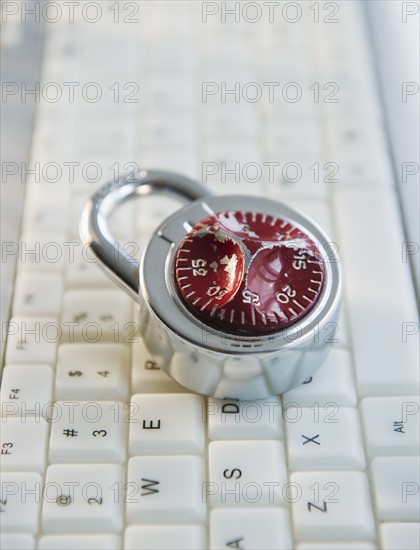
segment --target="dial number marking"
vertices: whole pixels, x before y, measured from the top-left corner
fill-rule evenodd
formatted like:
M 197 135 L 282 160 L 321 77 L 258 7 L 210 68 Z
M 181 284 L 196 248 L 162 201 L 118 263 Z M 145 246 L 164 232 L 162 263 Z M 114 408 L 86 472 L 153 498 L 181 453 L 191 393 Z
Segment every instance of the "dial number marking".
M 204 276 L 207 274 L 207 270 L 203 268 L 205 267 L 207 263 L 204 259 L 200 258 L 198 259 L 193 259 L 191 262 L 193 276 Z M 178 268 L 178 270 L 186 269 L 181 267 L 182 268 Z
M 268 213 L 236 211 L 225 211 L 208 216 L 193 227 L 179 247 L 175 256 L 173 274 L 175 285 L 185 305 L 199 318 L 208 325 L 227 332 L 242 335 L 262 334 L 280 330 L 297 322 L 313 308 L 322 292 L 324 277 L 324 266 L 318 243 L 290 220 L 282 219 Z M 191 253 L 188 258 L 183 252 Z
M 286 285 L 282 288 L 282 292 L 277 292 L 276 297 L 277 301 L 284 304 L 289 303 L 290 299 L 290 298 L 294 298 L 296 295 L 296 291 L 292 289 L 291 285 Z
M 244 289 L 242 292 L 243 300 L 242 300 L 244 304 L 253 304 L 258 306 L 261 305 L 260 299 L 260 295 L 258 293 L 254 293 L 247 289 Z
M 297 270 L 306 269 L 307 267 L 307 261 L 305 255 L 295 255 L 293 256 L 294 260 L 292 264 L 293 268 Z

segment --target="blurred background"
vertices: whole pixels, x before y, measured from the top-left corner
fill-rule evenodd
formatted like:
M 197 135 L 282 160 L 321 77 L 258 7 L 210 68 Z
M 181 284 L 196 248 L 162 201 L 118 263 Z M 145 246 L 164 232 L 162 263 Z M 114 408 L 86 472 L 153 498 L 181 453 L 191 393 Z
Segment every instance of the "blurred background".
M 399 421 L 401 401 L 418 392 L 418 316 L 415 293 L 419 288 L 419 5 L 418 1 L 220 1 L 170 0 L 30 1 L 2 0 L 1 5 L 2 82 L 1 133 L 2 328 L 11 314 L 19 319 L 94 320 L 105 310 L 105 320 L 101 325 L 106 341 L 114 341 L 109 319 L 114 313 L 121 324 L 136 319 L 135 304 L 100 272 L 79 241 L 78 226 L 84 201 L 104 183 L 144 168 L 168 169 L 190 176 L 218 194 L 246 194 L 267 196 L 305 211 L 325 229 L 339 250 L 344 276 L 344 303 L 332 354 L 313 381 L 283 396 L 283 403 L 297 402 L 309 408 L 315 400 L 355 409 L 362 398 L 380 397 L 380 407 L 361 411 L 360 435 L 363 426 L 368 459 L 396 452 L 394 472 L 405 473 L 405 447 L 375 446 L 376 422 L 389 409 Z M 139 257 L 153 229 L 179 205 L 160 196 L 125 205 L 113 219 L 112 233 L 128 252 Z M 125 363 L 124 399 L 137 392 L 179 392 L 179 387 L 161 372 L 144 370 L 145 350 L 137 344 Z M 56 342 L 38 362 L 52 366 L 48 398 L 60 396 L 60 373 L 68 385 L 67 365 L 55 359 L 63 345 Z M 393 517 L 381 510 L 388 474 L 380 481 L 370 478 L 378 534 L 381 521 L 416 520 L 398 508 Z M 352 512 L 372 511 L 370 497 L 351 495 Z M 299 526 L 299 511 L 293 517 L 294 541 L 309 540 L 305 521 Z M 11 381 L 22 350 L 8 346 Z M 371 532 L 364 548 L 374 548 L 380 537 Z M 356 520 L 355 537 L 362 540 L 365 535 Z M 330 525 L 319 536 L 331 539 Z M 419 454 L 414 442 L 406 454 Z M 288 456 L 288 468 L 294 473 L 293 457 Z M 79 400 L 79 386 L 74 386 L 72 396 Z M 24 300 L 33 288 L 33 304 Z M 335 537 L 354 536 L 351 529 Z M 76 355 L 84 367 L 89 359 Z M 354 520 L 346 509 L 345 520 Z
M 55 230 L 57 236 L 77 238 L 77 224 L 84 200 L 105 182 L 142 167 L 172 169 L 202 181 L 214 192 L 260 194 L 291 201 L 311 214 L 332 232 L 328 202 L 339 192 L 354 189 L 376 189 L 378 194 L 395 188 L 404 213 L 404 229 L 408 242 L 418 243 L 418 68 L 418 2 L 210 2 L 169 0 L 165 1 L 74 2 L 2 1 L 2 229 L 5 242 L 17 242 L 23 190 L 27 188 L 28 217 L 38 216 L 38 228 Z M 149 199 L 146 206 L 129 207 L 119 218 L 116 237 L 144 242 L 151 228 L 177 206 L 169 201 Z M 409 257 L 418 279 L 418 253 Z M 15 258 L 12 253 L 3 266 L 5 274 Z M 43 223 L 38 210 L 51 212 Z

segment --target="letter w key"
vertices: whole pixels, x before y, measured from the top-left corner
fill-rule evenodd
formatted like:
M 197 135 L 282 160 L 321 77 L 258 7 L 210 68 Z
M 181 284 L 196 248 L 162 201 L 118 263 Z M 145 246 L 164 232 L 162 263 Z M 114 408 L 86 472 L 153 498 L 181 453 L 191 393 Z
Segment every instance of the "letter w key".
M 142 478 L 142 488 L 145 492 L 141 492 L 141 496 L 147 496 L 152 494 L 159 493 L 159 489 L 158 489 L 154 487 L 160 484 L 160 482 L 159 481 L 151 480 Z

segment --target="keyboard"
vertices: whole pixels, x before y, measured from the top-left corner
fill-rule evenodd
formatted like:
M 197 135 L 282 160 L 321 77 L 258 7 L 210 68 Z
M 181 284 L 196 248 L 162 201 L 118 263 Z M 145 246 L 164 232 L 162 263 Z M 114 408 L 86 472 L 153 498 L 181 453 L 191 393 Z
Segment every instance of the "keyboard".
M 16 261 L 10 317 L 3 325 L 4 363 L 1 390 L 1 549 L 197 550 L 202 549 L 391 550 L 419 549 L 419 385 L 418 314 L 409 261 L 414 249 L 406 239 L 377 83 L 363 2 L 193 2 L 175 1 L 63 4 L 13 4 L 18 11 L 6 24 L 6 52 L 24 39 L 32 23 L 45 34 L 41 73 L 33 89 L 18 80 L 7 92 L 35 110 L 29 159 L 16 163 L 19 191 L 25 189 L 19 242 L 5 244 L 4 253 Z M 272 197 L 308 213 L 334 239 L 343 269 L 344 301 L 340 321 L 318 336 L 333 344 L 330 355 L 316 374 L 302 385 L 282 395 L 258 401 L 216 400 L 191 393 L 163 373 L 140 339 L 136 304 L 99 269 L 89 249 L 81 244 L 77 230 L 84 202 L 103 184 L 142 167 L 172 170 L 196 179 L 217 194 L 243 194 Z M 174 199 L 150 197 L 122 206 L 112 221 L 113 236 L 127 252 L 139 258 L 155 227 L 180 206 Z

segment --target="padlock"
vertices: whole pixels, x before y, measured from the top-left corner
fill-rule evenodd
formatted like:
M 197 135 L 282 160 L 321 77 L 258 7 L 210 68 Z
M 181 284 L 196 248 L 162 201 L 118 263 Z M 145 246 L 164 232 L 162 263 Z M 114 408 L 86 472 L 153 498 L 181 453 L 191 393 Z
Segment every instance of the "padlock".
M 141 337 L 151 357 L 169 376 L 188 389 L 207 396 L 243 400 L 260 399 L 282 393 L 308 380 L 323 363 L 334 341 L 329 335 L 336 332 L 341 298 L 341 273 L 336 246 L 316 223 L 302 213 L 283 203 L 260 197 L 236 195 L 215 196 L 199 183 L 172 172 L 142 170 L 136 175 L 130 175 L 102 187 L 87 203 L 82 214 L 80 229 L 82 242 L 90 247 L 102 268 L 138 302 Z M 155 231 L 139 261 L 129 256 L 114 241 L 108 229 L 108 218 L 121 203 L 136 196 L 141 197 L 152 193 L 162 193 L 174 196 L 187 204 L 164 221 Z

